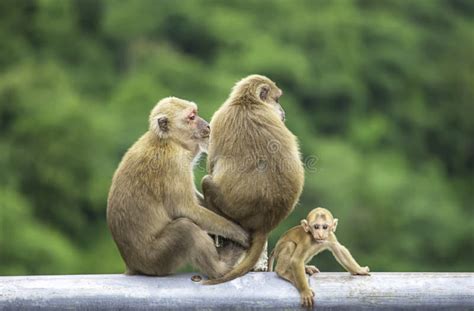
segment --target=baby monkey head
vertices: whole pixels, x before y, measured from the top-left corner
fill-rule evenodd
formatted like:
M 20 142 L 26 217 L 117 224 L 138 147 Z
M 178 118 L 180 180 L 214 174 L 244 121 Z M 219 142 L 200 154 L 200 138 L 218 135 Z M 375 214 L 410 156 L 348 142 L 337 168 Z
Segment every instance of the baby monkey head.
M 196 151 L 198 148 L 201 151 L 207 151 L 209 140 L 210 128 L 208 122 L 197 115 L 197 106 L 195 103 L 174 97 L 168 97 L 159 101 L 150 114 L 149 120 L 151 132 L 156 134 L 161 139 L 168 140 L 172 140 L 191 151 Z
M 338 219 L 335 219 L 331 213 L 326 209 L 319 207 L 312 210 L 308 215 L 306 219 L 301 220 L 301 225 L 306 233 L 310 233 L 314 239 L 317 243 L 321 243 L 328 239 L 329 235 L 335 232 L 337 227 Z

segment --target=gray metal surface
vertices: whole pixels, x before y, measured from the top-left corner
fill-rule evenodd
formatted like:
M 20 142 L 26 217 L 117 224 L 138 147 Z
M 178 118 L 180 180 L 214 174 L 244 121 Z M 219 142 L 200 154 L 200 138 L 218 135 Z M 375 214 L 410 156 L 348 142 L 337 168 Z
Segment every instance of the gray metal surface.
M 300 309 L 298 292 L 291 284 L 279 278 L 273 273 L 250 273 L 243 277 L 227 283 L 214 286 L 204 286 L 189 280 L 193 274 L 183 274 L 166 277 L 156 277 L 113 275 L 77 275 L 0 277 L 0 310 L 64 309 L 77 310 L 122 310 L 135 309 L 180 310 L 196 309 L 213 310 L 245 310 L 276 309 L 293 310 Z M 347 273 L 321 273 L 309 279 L 315 294 L 316 310 L 474 310 L 474 273 L 374 273 L 370 276 L 351 276 Z

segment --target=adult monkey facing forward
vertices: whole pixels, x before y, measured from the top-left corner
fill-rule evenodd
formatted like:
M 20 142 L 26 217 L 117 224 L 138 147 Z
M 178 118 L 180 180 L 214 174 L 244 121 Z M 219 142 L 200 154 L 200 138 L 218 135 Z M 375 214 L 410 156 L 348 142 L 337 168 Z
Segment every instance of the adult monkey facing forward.
M 240 224 L 251 235 L 251 245 L 243 260 L 221 278 L 205 281 L 204 284 L 218 284 L 243 275 L 252 269 L 258 260 L 265 245 L 268 235 L 294 208 L 302 191 L 304 180 L 304 171 L 300 156 L 296 137 L 284 125 L 284 112 L 278 101 L 283 92 L 269 78 L 259 75 L 252 75 L 243 79 L 236 84 L 227 100 L 214 115 L 210 124 L 212 133 L 208 153 L 208 176 L 204 177 L 202 183 L 203 192 L 208 207 L 219 211 L 228 218 Z
M 248 235 L 242 228 L 228 220 L 200 206 L 196 194 L 192 167 L 195 158 L 202 150 L 207 148 L 210 130 L 208 124 L 197 115 L 197 108 L 194 103 L 172 97 L 160 101 L 151 112 L 149 119 L 149 130 L 127 151 L 114 175 L 108 199 L 107 221 L 113 237 L 126 264 L 128 274 L 164 275 L 172 273 L 184 264 L 189 262 L 211 278 L 215 278 L 224 275 L 231 267 L 220 259 L 212 240 L 207 232 L 227 237 L 243 245 L 247 245 Z

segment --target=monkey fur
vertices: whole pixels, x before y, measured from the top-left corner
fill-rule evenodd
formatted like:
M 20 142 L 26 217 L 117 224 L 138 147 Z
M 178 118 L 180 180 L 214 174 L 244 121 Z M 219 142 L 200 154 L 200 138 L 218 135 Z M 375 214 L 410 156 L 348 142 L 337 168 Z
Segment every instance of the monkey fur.
M 217 278 L 225 274 L 231 267 L 220 259 L 209 233 L 220 235 L 240 243 L 244 246 L 248 246 L 248 234 L 241 227 L 226 219 L 199 205 L 199 201 L 194 183 L 193 168 L 193 161 L 198 154 L 207 148 L 210 130 L 208 123 L 197 115 L 197 107 L 194 103 L 172 97 L 161 99 L 152 110 L 149 119 L 149 129 L 125 154 L 114 175 L 108 198 L 107 221 L 114 240 L 126 265 L 128 274 L 165 275 L 172 273 L 185 264 L 190 263 L 211 278 Z
M 332 214 L 326 209 L 322 208 L 316 208 L 309 213 L 306 219 L 302 220 L 300 226 L 295 226 L 289 230 L 280 238 L 270 256 L 268 264 L 268 271 L 272 271 L 274 259 L 278 260 L 274 271 L 281 277 L 291 282 L 300 292 L 302 305 L 306 307 L 312 307 L 313 303 L 314 292 L 310 288 L 304 272 L 311 275 L 320 271 L 314 266 L 306 266 L 305 264 L 311 260 L 316 255 L 325 250 L 330 250 L 338 262 L 349 272 L 354 275 L 369 275 L 369 268 L 359 266 L 350 253 L 349 250 L 339 243 L 335 235 L 338 219 L 334 219 Z
M 241 225 L 251 235 L 251 244 L 244 257 L 232 270 L 220 278 L 204 281 L 207 286 L 229 281 L 245 274 L 255 266 L 264 248 L 269 234 L 294 208 L 301 194 L 304 182 L 304 171 L 300 156 L 297 140 L 284 124 L 285 114 L 278 101 L 283 92 L 269 78 L 259 75 L 251 75 L 238 82 L 234 87 L 229 97 L 214 115 L 210 123 L 211 131 L 208 154 L 208 175 L 204 177 L 202 183 L 203 193 L 208 206 L 212 209 L 217 210 L 227 218 Z

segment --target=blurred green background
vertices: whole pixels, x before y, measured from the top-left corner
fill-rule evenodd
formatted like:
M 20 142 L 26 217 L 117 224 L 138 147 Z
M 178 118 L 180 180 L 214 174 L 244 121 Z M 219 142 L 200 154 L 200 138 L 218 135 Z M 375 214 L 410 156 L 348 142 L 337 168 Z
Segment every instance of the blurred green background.
M 338 237 L 352 252 L 361 265 L 369 265 L 373 271 L 474 271 L 474 213 L 473 209 L 474 157 L 474 0 L 381 1 L 377 0 L 306 1 L 298 0 L 254 1 L 62 0 L 1 0 L 0 10 L 0 275 L 87 273 L 122 273 L 123 264 L 105 224 L 106 199 L 112 175 L 125 151 L 147 128 L 147 115 L 158 99 L 172 95 L 196 101 L 203 117 L 209 120 L 237 80 L 251 73 L 266 74 L 286 92 L 281 102 L 287 113 L 287 125 L 299 138 L 304 159 L 308 166 L 304 193 L 294 213 L 272 233 L 271 247 L 285 230 L 295 225 L 314 207 L 328 207 L 339 220 Z M 330 254 L 322 254 L 313 261 L 324 271 L 342 271 Z M 196 171 L 196 181 L 203 177 L 205 164 L 202 160 Z

